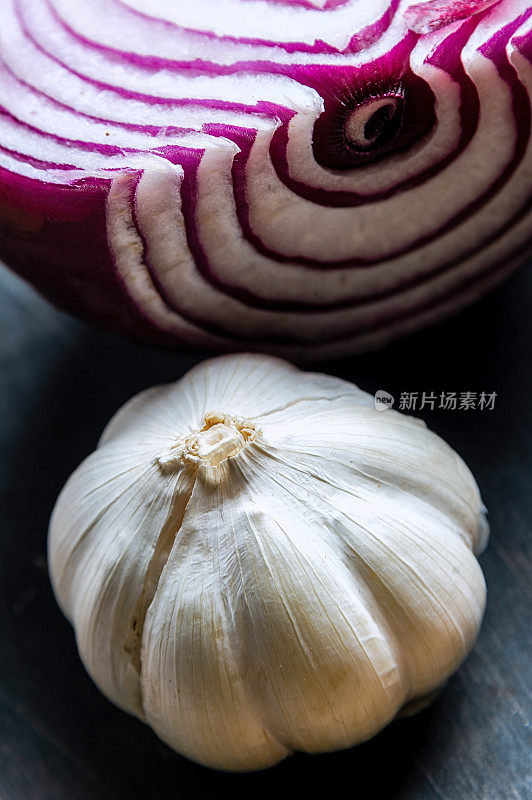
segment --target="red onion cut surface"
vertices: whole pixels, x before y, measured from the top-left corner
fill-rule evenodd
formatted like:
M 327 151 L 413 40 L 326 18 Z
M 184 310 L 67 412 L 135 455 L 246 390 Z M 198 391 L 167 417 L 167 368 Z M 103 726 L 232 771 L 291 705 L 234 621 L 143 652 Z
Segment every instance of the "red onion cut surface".
M 532 7 L 523 0 L 468 2 L 373 0 L 94 0 L 3 0 L 0 46 L 0 256 L 59 306 L 114 330 L 168 345 L 272 351 L 297 359 L 336 357 L 377 346 L 453 313 L 502 281 L 532 250 L 532 144 L 531 139 Z

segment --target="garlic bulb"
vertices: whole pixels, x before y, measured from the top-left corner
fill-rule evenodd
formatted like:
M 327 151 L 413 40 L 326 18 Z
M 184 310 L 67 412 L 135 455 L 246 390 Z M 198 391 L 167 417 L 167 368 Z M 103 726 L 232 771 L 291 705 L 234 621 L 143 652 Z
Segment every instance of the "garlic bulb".
M 50 526 L 49 557 L 52 580 L 59 603 L 75 629 L 81 657 L 98 686 L 116 704 L 147 722 L 165 742 L 191 759 L 222 770 L 250 770 L 271 766 L 295 749 L 316 752 L 349 747 L 374 735 L 403 709 L 433 695 L 468 654 L 477 636 L 485 605 L 485 583 L 475 556 L 485 544 L 487 529 L 476 482 L 456 453 L 420 422 L 391 410 L 376 411 L 373 397 L 341 379 L 302 372 L 278 358 L 238 354 L 203 362 L 175 384 L 145 391 L 125 405 L 107 426 L 98 448 L 69 479 L 55 507 Z

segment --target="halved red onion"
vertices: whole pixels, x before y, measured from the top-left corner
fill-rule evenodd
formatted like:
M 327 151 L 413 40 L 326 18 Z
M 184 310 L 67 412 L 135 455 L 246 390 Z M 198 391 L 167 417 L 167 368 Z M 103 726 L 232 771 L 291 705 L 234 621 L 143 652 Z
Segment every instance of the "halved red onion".
M 532 7 L 522 0 L 475 3 L 383 0 L 124 0 L 4 0 L 0 46 L 0 256 L 60 306 L 114 330 L 168 345 L 274 351 L 298 359 L 334 357 L 373 347 L 453 313 L 499 283 L 531 252 L 532 143 L 531 139 Z

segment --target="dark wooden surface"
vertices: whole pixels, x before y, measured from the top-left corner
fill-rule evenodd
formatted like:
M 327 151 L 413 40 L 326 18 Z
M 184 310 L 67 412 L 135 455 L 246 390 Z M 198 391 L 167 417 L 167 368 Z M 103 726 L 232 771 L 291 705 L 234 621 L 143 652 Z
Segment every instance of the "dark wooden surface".
M 168 750 L 149 729 L 113 707 L 97 691 L 78 661 L 73 634 L 54 602 L 46 572 L 46 529 L 53 502 L 68 475 L 94 446 L 105 422 L 126 399 L 146 386 L 178 378 L 198 358 L 152 350 L 94 330 L 56 312 L 8 272 L 0 271 L 0 800 L 200 800 L 246 800 L 262 792 L 278 797 L 346 796 L 358 800 L 520 800 L 531 796 L 530 691 L 530 582 L 532 365 L 532 273 L 521 273 L 492 297 L 455 319 L 373 356 L 327 365 L 327 370 L 355 381 L 372 392 L 381 387 L 397 395 L 403 391 L 497 391 L 495 411 L 421 412 L 427 423 L 460 452 L 477 477 L 490 513 L 492 535 L 489 548 L 481 560 L 489 588 L 488 611 L 477 647 L 436 703 L 417 717 L 396 722 L 374 740 L 351 751 L 314 757 L 295 755 L 276 768 L 258 775 L 223 775 L 198 767 Z

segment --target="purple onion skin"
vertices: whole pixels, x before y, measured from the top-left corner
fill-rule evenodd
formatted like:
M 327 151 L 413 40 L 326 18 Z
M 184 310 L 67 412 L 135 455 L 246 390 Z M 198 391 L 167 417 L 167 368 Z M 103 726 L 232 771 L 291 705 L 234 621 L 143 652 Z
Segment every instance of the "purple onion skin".
M 326 41 L 281 43 L 282 57 L 272 57 L 272 40 L 235 34 L 234 40 L 213 37 L 213 51 L 199 51 L 192 61 L 168 61 L 154 32 L 153 55 L 130 53 L 125 36 L 123 53 L 113 52 L 109 44 L 87 40 L 60 18 L 66 2 L 52 2 L 56 22 L 75 48 L 87 48 L 129 68 L 154 73 L 163 66 L 175 76 L 251 75 L 269 75 L 307 87 L 324 103 L 312 121 L 305 157 L 313 162 L 308 180 L 292 163 L 300 111 L 284 102 L 242 95 L 242 102 L 217 97 L 195 100 L 193 95 L 163 100 L 117 85 L 104 73 L 101 83 L 85 75 L 90 92 L 112 86 L 119 102 L 137 101 L 158 109 L 166 103 L 176 110 L 175 126 L 110 120 L 107 107 L 91 112 L 71 107 L 60 86 L 51 99 L 37 86 L 27 88 L 15 63 L 13 73 L 30 98 L 43 103 L 43 120 L 33 126 L 53 147 L 71 148 L 72 162 L 61 162 L 28 143 L 33 132 L 20 111 L 4 104 L 2 115 L 21 132 L 21 154 L 0 136 L 0 155 L 27 163 L 34 171 L 19 175 L 11 162 L 0 162 L 0 257 L 58 307 L 107 329 L 162 346 L 276 352 L 304 362 L 372 349 L 454 313 L 502 282 L 532 251 L 530 72 L 532 7 L 509 0 L 489 4 L 473 17 L 462 3 L 391 4 L 366 24 L 340 49 Z M 186 250 L 195 274 L 191 280 L 167 252 L 162 261 L 157 249 L 172 229 L 147 223 L 140 189 L 150 168 L 136 165 L 135 157 L 153 154 L 177 171 Z M 510 108 L 508 155 L 491 175 L 490 151 L 486 151 L 486 178 L 475 197 L 468 198 L 467 172 L 450 179 L 454 162 L 462 158 L 465 167 L 485 131 L 483 68 L 493 81 L 493 94 Z M 208 181 L 201 170 L 211 143 L 236 147 L 230 173 L 238 234 L 233 257 L 232 242 L 201 224 L 202 203 L 216 180 L 216 167 Z M 251 171 L 262 136 L 255 124 L 258 118 L 277 121 L 268 143 L 275 189 L 287 209 L 277 242 L 269 208 L 254 191 Z M 403 199 L 405 209 L 423 188 L 444 179 L 459 201 L 441 196 L 434 207 L 440 219 L 394 233 L 390 203 Z M 61 107 L 95 127 L 109 123 L 110 130 L 154 137 L 149 147 L 117 145 L 48 130 L 48 119 Z M 374 247 L 354 239 L 352 253 L 332 231 L 336 214 L 352 214 L 353 226 L 368 209 Z M 140 260 L 129 268 L 111 224 L 124 207 L 129 215 L 120 237 L 132 230 Z M 295 241 L 289 227 L 293 213 L 295 229 L 314 231 L 317 212 L 323 216 L 323 249 Z M 460 128 L 424 164 L 422 155 L 454 112 Z M 189 107 L 205 108 L 201 143 L 188 145 Z M 102 158 L 125 157 L 123 168 L 77 167 L 93 153 Z M 304 0 L 294 5 L 303 13 L 338 14 L 351 0 L 336 0 L 320 12 Z M 32 34 L 27 0 L 15 0 L 18 23 L 30 43 Z M 469 72 L 461 55 L 485 31 Z M 129 183 L 121 201 L 113 193 L 121 172 Z M 426 42 L 427 51 L 421 75 L 414 56 Z M 431 84 L 433 75 L 447 75 L 443 90 Z M 160 23 L 140 17 L 148 30 L 161 31 Z M 167 144 L 162 139 L 184 135 L 182 144 Z M 135 269 L 149 289 L 139 293 Z M 172 191 L 172 172 L 159 191 Z M 378 48 L 397 29 L 397 41 Z M 60 52 L 58 62 L 64 70 L 67 58 Z M 197 37 L 177 27 L 180 37 Z M 119 0 L 98 0 L 113 8 Z M 426 23 L 431 4 L 437 14 Z M 429 24 L 427 36 L 414 32 Z M 217 215 L 226 208 L 222 194 Z M 134 25 L 136 10 L 126 11 Z M 417 156 L 420 168 L 408 167 Z M 504 137 L 504 126 L 493 134 Z
M 176 344 L 170 337 L 146 322 L 138 308 L 131 300 L 116 271 L 114 261 L 107 242 L 106 227 L 106 198 L 108 191 L 108 181 L 94 182 L 79 187 L 48 185 L 0 170 L 0 251 L 2 260 L 26 280 L 57 307 L 105 329 L 169 347 Z

